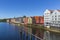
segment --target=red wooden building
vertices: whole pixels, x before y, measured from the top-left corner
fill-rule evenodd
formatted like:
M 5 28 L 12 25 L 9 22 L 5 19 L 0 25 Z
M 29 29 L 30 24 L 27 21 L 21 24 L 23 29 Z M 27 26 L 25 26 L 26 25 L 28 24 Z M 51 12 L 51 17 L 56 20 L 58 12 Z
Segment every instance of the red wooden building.
M 44 17 L 42 16 L 35 16 L 33 17 L 32 18 L 32 23 L 35 24 L 44 24 Z

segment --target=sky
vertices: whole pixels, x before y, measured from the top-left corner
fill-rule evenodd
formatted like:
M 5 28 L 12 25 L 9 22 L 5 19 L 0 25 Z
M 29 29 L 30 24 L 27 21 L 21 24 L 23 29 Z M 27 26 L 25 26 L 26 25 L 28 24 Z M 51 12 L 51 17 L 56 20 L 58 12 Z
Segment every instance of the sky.
M 0 18 L 10 18 L 24 16 L 24 15 L 27 16 L 43 16 L 45 10 L 48 9 L 52 10 L 59 9 L 60 9 L 60 0 L 0 0 Z

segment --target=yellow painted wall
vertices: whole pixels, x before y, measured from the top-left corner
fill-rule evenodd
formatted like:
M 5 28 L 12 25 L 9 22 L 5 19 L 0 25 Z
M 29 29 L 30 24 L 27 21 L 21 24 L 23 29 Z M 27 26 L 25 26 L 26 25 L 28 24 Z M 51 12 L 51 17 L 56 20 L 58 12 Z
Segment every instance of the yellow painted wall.
M 30 16 L 28 19 L 28 24 L 32 24 L 32 18 Z

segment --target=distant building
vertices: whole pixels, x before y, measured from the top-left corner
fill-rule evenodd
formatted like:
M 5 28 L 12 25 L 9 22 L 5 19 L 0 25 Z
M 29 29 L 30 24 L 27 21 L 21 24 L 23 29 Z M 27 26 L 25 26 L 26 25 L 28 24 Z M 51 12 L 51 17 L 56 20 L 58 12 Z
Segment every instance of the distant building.
M 9 22 L 9 19 L 5 20 L 8 22 Z
M 39 22 L 40 24 L 44 24 L 44 17 L 42 16 L 39 17 Z
M 33 17 L 32 18 L 32 23 L 35 24 L 44 24 L 44 17 L 42 16 L 35 16 Z
M 34 16 L 35 18 L 35 23 L 38 24 L 40 23 L 39 16 Z
M 28 17 L 28 24 L 32 24 L 32 18 L 30 17 Z
M 19 23 L 23 23 L 23 17 L 17 17 L 19 18 L 15 18 L 15 21 Z
M 32 24 L 36 24 L 36 21 L 34 15 L 32 18 Z
M 11 23 L 15 23 L 15 21 L 16 23 L 15 18 L 11 18 Z
M 11 22 L 11 18 L 10 18 L 5 21 L 9 23 Z
M 26 17 L 24 18 L 23 19 L 24 24 L 28 24 L 28 17 Z

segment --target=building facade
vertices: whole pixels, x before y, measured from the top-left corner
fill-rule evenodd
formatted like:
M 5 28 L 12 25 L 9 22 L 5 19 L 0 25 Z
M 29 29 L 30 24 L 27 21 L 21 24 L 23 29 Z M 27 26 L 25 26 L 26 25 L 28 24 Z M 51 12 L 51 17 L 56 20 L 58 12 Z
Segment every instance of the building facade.
M 5 21 L 9 23 L 11 22 L 11 18 L 10 18 Z
M 24 24 L 28 24 L 28 17 L 24 18 L 23 19 Z
M 46 9 L 46 11 L 44 13 L 44 26 L 48 26 L 51 21 L 51 14 L 52 12 L 50 10 Z
M 60 10 L 49 10 L 47 9 L 44 13 L 44 25 L 47 26 L 51 26 L 60 27 Z
M 44 17 L 43 16 L 39 16 L 39 22 L 40 24 L 44 24 Z
M 35 24 L 44 24 L 44 17 L 42 16 L 33 16 L 32 19 L 32 23 Z
M 28 24 L 32 24 L 32 18 L 30 17 L 28 17 Z
M 15 23 L 15 21 L 16 23 L 15 18 L 11 18 L 10 21 L 11 19 L 11 23 Z
M 9 23 L 9 19 L 8 19 L 5 21 Z
M 60 30 L 60 10 L 50 10 L 46 9 L 46 11 L 44 13 L 44 26 L 48 28 L 52 28 L 54 30 Z M 50 31 L 45 31 L 44 34 L 45 39 L 48 40 L 60 40 L 60 35 L 59 37 L 60 34 L 56 33 L 48 32 Z
M 36 21 L 35 20 L 36 24 L 39 24 L 39 16 L 34 16 Z
M 15 21 L 18 23 L 23 23 L 23 17 L 19 17 L 14 19 L 16 20 Z
M 36 24 L 36 21 L 34 15 L 32 18 L 32 24 Z

